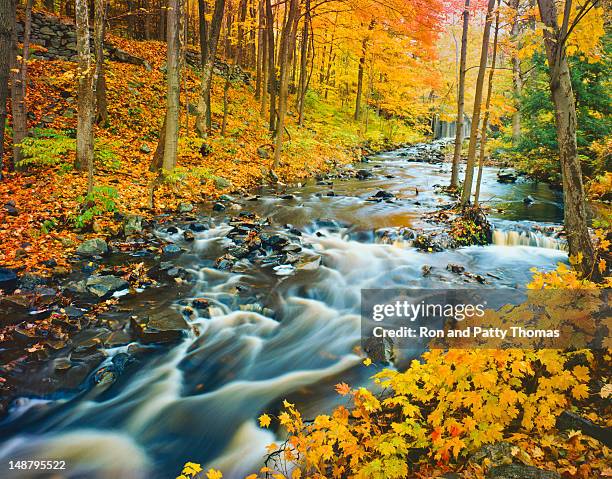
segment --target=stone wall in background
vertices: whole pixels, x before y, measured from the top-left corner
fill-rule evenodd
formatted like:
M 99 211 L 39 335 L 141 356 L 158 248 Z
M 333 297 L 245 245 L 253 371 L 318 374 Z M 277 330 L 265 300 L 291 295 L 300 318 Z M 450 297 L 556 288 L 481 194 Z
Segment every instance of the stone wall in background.
M 32 19 L 31 43 L 37 45 L 44 47 L 46 51 L 31 51 L 31 57 L 50 60 L 61 59 L 71 61 L 77 61 L 76 39 L 75 24 L 64 21 L 57 17 L 39 12 L 32 12 Z M 141 65 L 148 67 L 147 62 L 141 58 L 132 55 L 115 47 L 111 44 L 107 44 L 105 47 L 109 59 L 116 61 Z M 23 39 L 23 21 L 17 23 L 18 38 L 21 43 Z M 23 18 L 22 14 L 19 18 Z

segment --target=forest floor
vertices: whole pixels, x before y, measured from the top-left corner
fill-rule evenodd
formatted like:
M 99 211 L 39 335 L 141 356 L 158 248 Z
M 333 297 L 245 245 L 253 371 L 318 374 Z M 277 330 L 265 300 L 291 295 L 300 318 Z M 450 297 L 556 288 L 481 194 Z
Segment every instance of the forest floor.
M 86 173 L 74 170 L 76 114 L 75 64 L 66 61 L 32 60 L 29 64 L 28 113 L 31 135 L 27 170 L 8 173 L 0 185 L 0 265 L 44 275 L 65 270 L 69 265 L 68 258 L 80 242 L 92 236 L 114 236 L 120 233 L 122 216 L 136 214 L 147 218 L 159 213 L 175 211 L 180 203 L 197 203 L 215 198 L 225 193 L 245 193 L 267 183 L 272 162 L 271 140 L 266 121 L 260 114 L 260 102 L 254 96 L 255 82 L 232 81 L 225 137 L 220 133 L 223 111 L 223 78 L 215 75 L 212 94 L 213 134 L 206 140 L 198 139 L 194 127 L 199 81 L 196 70 L 187 67 L 181 100 L 181 129 L 178 168 L 155 192 L 154 209 L 150 209 L 150 190 L 156 174 L 149 171 L 165 110 L 165 44 L 160 42 L 138 42 L 112 37 L 112 44 L 147 61 L 150 67 L 114 62 L 107 62 L 107 95 L 109 118 L 108 125 L 96 128 L 95 198 L 86 199 Z M 371 114 L 368 129 L 352 120 L 351 105 L 344 109 L 313 94 L 307 97 L 305 126 L 297 127 L 297 115 L 290 110 L 288 129 L 290 140 L 286 142 L 280 167 L 276 171 L 281 185 L 302 182 L 309 177 L 334 171 L 338 166 L 350 163 L 366 153 L 421 139 L 420 134 Z M 7 141 L 7 152 L 13 146 Z

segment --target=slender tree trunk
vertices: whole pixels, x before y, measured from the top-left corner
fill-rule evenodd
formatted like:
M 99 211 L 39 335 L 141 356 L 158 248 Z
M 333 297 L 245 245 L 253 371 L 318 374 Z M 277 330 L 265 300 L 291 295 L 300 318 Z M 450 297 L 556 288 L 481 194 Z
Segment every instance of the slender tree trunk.
M 86 0 L 76 0 L 75 10 L 76 14 L 76 27 L 78 62 L 77 72 L 78 82 L 77 103 L 78 107 L 77 122 L 77 136 L 75 168 L 88 172 L 88 193 L 92 193 L 93 187 L 94 137 L 93 132 L 95 109 L 95 70 L 92 66 L 90 46 L 90 39 L 88 5 Z
M 208 2 L 205 0 L 198 0 L 199 32 L 200 56 L 201 68 L 203 69 L 205 66 L 206 60 L 208 53 L 208 24 L 206 20 L 206 16 L 208 12 Z
M 370 63 L 369 70 L 370 72 L 368 76 L 369 80 L 368 85 L 368 93 L 366 97 L 366 101 L 365 122 L 365 132 L 367 132 L 369 127 L 369 114 L 370 108 L 368 107 L 368 103 L 372 96 L 373 88 L 373 66 L 371 61 Z
M 215 0 L 215 8 L 211 23 L 206 58 L 201 75 L 200 94 L 197 107 L 196 130 L 200 137 L 205 137 L 210 130 L 212 125 L 210 102 L 210 94 L 212 83 L 212 77 L 219 38 L 221 30 L 225 5 L 225 0 Z
M 27 84 L 27 64 L 29 56 L 31 29 L 32 6 L 33 0 L 26 0 L 23 40 L 23 50 L 21 56 L 16 56 L 15 72 L 12 79 L 12 98 L 13 136 L 13 160 L 16 167 L 18 167 L 23 158 L 20 143 L 24 140 L 27 135 L 27 106 L 26 102 Z M 15 48 L 17 45 L 16 27 L 13 31 Z
M 474 103 L 466 169 L 461 203 L 465 205 L 470 202 L 472 189 L 478 132 L 480 121 L 482 97 L 487 61 L 490 32 L 492 20 L 492 14 L 495 4 L 495 0 L 488 0 L 487 13 L 483 34 L 480 62 L 475 92 Z
M 96 62 L 95 66 L 96 70 L 96 108 L 97 112 L 96 121 L 97 125 L 106 125 L 108 120 L 108 114 L 106 92 L 105 67 L 104 47 L 105 27 L 107 3 L 106 0 L 95 0 L 94 15 L 94 49 Z
M 263 21 L 263 13 L 262 4 L 260 0 L 258 7 L 258 25 L 256 39 L 257 44 L 256 47 L 256 78 L 255 97 L 258 101 L 261 97 L 262 75 L 262 66 L 263 52 L 262 48 L 264 44 L 263 35 L 263 31 L 264 26 Z
M 167 171 L 173 171 L 176 165 L 178 148 L 179 122 L 180 80 L 180 70 L 179 63 L 180 49 L 179 30 L 181 10 L 181 0 L 169 0 L 168 6 L 167 23 L 167 99 L 166 97 L 167 111 L 163 163 L 163 169 Z
M 257 66 L 256 61 L 256 57 L 258 38 L 258 29 L 251 27 L 249 32 L 247 45 L 246 47 L 247 51 L 246 56 L 245 65 L 254 70 Z M 255 25 L 258 20 L 258 13 L 257 0 L 249 0 L 249 13 L 251 25 Z
M 276 121 L 276 93 L 277 85 L 276 76 L 275 53 L 274 21 L 274 17 L 272 9 L 271 0 L 265 0 L 266 27 L 268 64 L 267 70 L 268 78 L 269 110 L 269 123 L 270 131 L 275 131 Z
M 262 118 L 265 118 L 268 107 L 268 103 L 269 75 L 268 70 L 269 66 L 268 57 L 268 36 L 263 2 L 266 0 L 261 0 L 262 4 L 260 6 L 260 14 L 263 19 L 263 28 L 261 32 L 261 41 L 260 48 L 262 57 L 261 62 L 262 76 L 260 112 Z
M 55 11 L 55 1 L 53 0 L 44 0 L 44 5 L 46 10 L 52 13 L 56 12 Z
M 464 120 L 465 88 L 466 66 L 469 20 L 469 12 L 470 0 L 465 0 L 463 15 L 463 21 L 460 58 L 459 67 L 459 73 L 457 93 L 457 107 L 456 132 L 453 155 L 450 188 L 456 189 L 458 185 L 459 166 L 464 133 Z
M 514 49 L 512 55 L 513 91 L 515 111 L 512 117 L 512 141 L 515 146 L 519 144 L 521 133 L 521 124 L 520 101 L 522 90 L 522 79 L 521 64 L 518 52 L 520 45 L 519 39 L 520 29 L 520 21 L 519 6 L 520 0 L 512 0 L 510 7 L 514 10 L 514 16 L 511 29 L 511 36 L 514 43 Z
M 289 74 L 291 62 L 291 56 L 296 35 L 297 23 L 299 16 L 299 0 L 290 0 L 289 8 L 281 36 L 279 56 L 280 72 L 279 104 L 278 109 L 278 118 L 276 128 L 273 170 L 279 167 L 283 137 L 283 131 L 285 127 L 285 118 L 288 100 L 288 90 Z
M 245 45 L 245 32 L 244 25 L 246 20 L 247 10 L 247 0 L 240 0 L 238 18 L 237 39 L 237 43 L 235 61 L 235 65 L 242 67 L 243 66 Z
M 221 129 L 221 135 L 224 136 L 226 135 L 228 112 L 229 108 L 229 92 L 231 85 L 231 81 L 236 63 L 234 65 L 230 65 L 228 60 L 227 68 L 225 72 L 225 78 L 223 94 L 223 113 Z M 229 40 L 231 33 L 231 29 L 232 25 L 228 21 L 227 26 L 226 38 Z M 237 47 L 234 61 L 237 62 L 241 54 Z
M 233 67 L 228 65 L 228 69 L 226 73 L 226 77 L 224 86 L 223 101 L 223 114 L 221 130 L 221 135 L 224 136 L 226 135 L 227 121 L 229 105 L 229 92 L 231 84 L 231 77 L 233 73 Z
M 11 62 L 11 57 L 13 54 L 13 33 L 15 26 L 15 5 L 14 0 L 0 0 L 0 181 L 3 176 L 2 167 L 3 169 L 4 143 L 5 127 L 7 115 L 7 101 L 9 93 L 9 77 Z
M 327 64 L 327 69 L 324 80 L 325 82 L 325 91 L 324 98 L 327 99 L 330 87 L 331 86 L 330 81 L 331 76 L 332 68 L 336 55 L 334 49 L 335 36 L 338 19 L 338 12 L 336 12 L 333 29 L 332 29 L 330 45 L 329 56 L 329 60 Z
M 365 63 L 366 59 L 367 49 L 369 37 L 369 33 L 362 39 L 362 47 L 361 56 L 359 60 L 358 70 L 357 89 L 355 107 L 354 117 L 355 121 L 358 121 L 360 117 L 361 107 L 361 101 L 363 86 L 363 80 Z M 368 33 L 373 29 L 376 21 L 372 18 L 368 28 Z
M 578 262 L 577 269 L 586 275 L 596 279 L 600 276 L 596 266 L 596 255 L 588 230 L 588 222 L 580 161 L 577 152 L 576 127 L 577 122 L 574 96 L 571 81 L 571 77 L 566 54 L 565 40 L 568 33 L 569 15 L 571 11 L 571 0 L 566 0 L 563 24 L 559 27 L 556 5 L 553 0 L 538 0 L 539 11 L 544 25 L 544 40 L 549 70 L 550 89 L 555 109 L 556 128 L 563 183 L 564 209 L 564 221 L 570 254 L 576 258 L 582 257 L 582 261 Z
M 307 84 L 308 74 L 307 67 L 309 44 L 310 12 L 310 0 L 306 0 L 305 7 L 305 11 L 301 41 L 300 72 L 300 79 L 298 99 L 298 124 L 302 127 L 304 119 L 304 104 L 307 91 Z
M 490 114 L 490 109 L 493 86 L 493 81 L 496 64 L 498 42 L 499 24 L 499 1 L 498 3 L 498 10 L 496 14 L 496 21 L 495 25 L 492 55 L 491 65 L 488 78 L 487 94 L 485 104 L 485 113 L 482 124 L 481 133 L 479 159 L 478 171 L 475 190 L 474 201 L 474 206 L 478 205 L 484 162 L 487 138 L 487 132 Z

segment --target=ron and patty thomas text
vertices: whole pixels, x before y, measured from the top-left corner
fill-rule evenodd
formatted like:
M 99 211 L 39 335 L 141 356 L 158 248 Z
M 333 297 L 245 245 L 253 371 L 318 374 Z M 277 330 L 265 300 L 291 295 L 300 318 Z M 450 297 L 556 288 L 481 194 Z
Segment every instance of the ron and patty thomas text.
M 372 335 L 378 338 L 477 338 L 491 339 L 496 338 L 502 339 L 511 338 L 560 338 L 560 331 L 556 329 L 530 329 L 519 326 L 510 326 L 506 328 L 475 326 L 465 326 L 461 329 L 437 329 L 424 326 L 404 326 L 386 327 L 381 325 L 373 328 Z M 459 323 L 468 318 L 481 318 L 485 317 L 486 302 L 474 304 L 465 303 L 461 304 L 429 304 L 424 301 L 417 303 L 404 300 L 384 304 L 375 304 L 372 308 L 371 319 L 376 322 L 392 318 L 396 321 L 401 318 L 408 321 L 413 322 L 417 319 L 439 318 L 452 319 Z
M 555 329 L 528 329 L 518 326 L 512 326 L 506 329 L 498 328 L 490 328 L 474 326 L 461 329 L 434 329 L 423 326 L 419 327 L 407 327 L 405 326 L 394 329 L 388 329 L 381 326 L 373 327 L 372 333 L 374 337 L 381 338 L 387 337 L 390 338 L 483 338 L 488 339 L 493 338 L 506 339 L 506 337 L 517 338 L 560 338 L 560 331 Z

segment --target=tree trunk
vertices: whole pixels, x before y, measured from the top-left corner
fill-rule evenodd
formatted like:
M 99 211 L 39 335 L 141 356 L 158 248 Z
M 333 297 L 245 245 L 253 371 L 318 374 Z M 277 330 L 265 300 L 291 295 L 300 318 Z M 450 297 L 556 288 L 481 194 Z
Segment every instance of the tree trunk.
M 207 135 L 211 128 L 212 124 L 210 101 L 210 95 L 214 65 L 219 38 L 221 30 L 225 5 L 225 0 L 215 0 L 215 8 L 211 22 L 208 42 L 207 53 L 201 75 L 200 94 L 197 107 L 196 130 L 199 136 L 203 138 Z
M 208 53 L 208 24 L 206 20 L 206 16 L 208 12 L 208 4 L 206 0 L 198 0 L 199 29 L 200 58 L 201 64 L 201 68 L 204 69 Z
M 29 57 L 29 49 L 31 32 L 32 0 L 27 0 L 26 3 L 24 28 L 23 39 L 23 50 L 21 56 L 16 56 L 15 72 L 12 79 L 12 100 L 11 104 L 13 121 L 13 162 L 17 168 L 23 157 L 20 143 L 24 140 L 27 135 L 27 106 L 26 102 L 27 84 L 27 64 Z M 17 39 L 16 28 L 13 32 L 15 48 L 17 45 Z
M 55 1 L 53 0 L 44 0 L 44 5 L 46 10 L 52 13 L 56 12 L 55 11 Z
M 179 66 L 180 46 L 179 34 L 181 0 L 169 0 L 168 6 L 167 23 L 167 92 L 166 103 L 167 107 L 166 116 L 166 124 L 163 163 L 163 169 L 167 171 L 173 171 L 176 165 L 178 148 L 179 122 L 180 80 L 180 70 Z
M 76 0 L 75 10 L 76 18 L 76 27 L 78 62 L 77 72 L 78 82 L 77 103 L 78 107 L 77 122 L 77 136 L 75 168 L 79 170 L 84 170 L 88 172 L 88 194 L 93 190 L 93 177 L 94 143 L 93 131 L 95 110 L 95 72 L 91 64 L 90 38 L 88 6 L 86 0 Z
M 239 9 L 238 19 L 237 38 L 237 43 L 235 61 L 235 65 L 239 66 L 243 66 L 244 55 L 245 45 L 245 31 L 244 27 L 246 19 L 247 9 L 247 0 L 240 0 Z
M 299 0 L 290 0 L 289 8 L 284 26 L 281 35 L 279 55 L 280 73 L 278 116 L 276 128 L 273 170 L 279 167 L 283 137 L 283 131 L 285 127 L 285 118 L 288 100 L 288 90 L 289 74 L 291 63 L 291 57 L 295 40 L 297 27 L 297 23 L 299 16 Z
M 10 60 L 13 53 L 13 31 L 15 27 L 15 5 L 14 0 L 0 0 L 0 180 L 3 176 L 2 169 L 3 165 L 4 143 L 5 126 L 7 115 L 7 102 L 9 91 L 9 86 Z
M 105 65 L 104 48 L 105 26 L 107 4 L 106 0 L 95 0 L 94 13 L 94 48 L 96 64 L 95 63 L 96 73 L 96 108 L 97 112 L 96 121 L 97 125 L 106 125 L 108 120 L 108 114 L 106 94 Z
M 268 80 L 269 110 L 269 125 L 270 131 L 275 131 L 276 123 L 276 90 L 277 86 L 276 77 L 275 52 L 274 21 L 274 17 L 272 9 L 271 0 L 265 0 L 266 29 L 268 62 L 267 70 Z
M 460 58 L 459 73 L 457 95 L 457 109 L 456 132 L 452 165 L 450 188 L 456 189 L 458 185 L 459 166 L 464 133 L 463 131 L 464 121 L 465 88 L 466 66 L 469 20 L 469 12 L 470 0 L 465 0 L 463 15 L 463 21 Z
M 565 42 L 570 6 L 566 3 L 563 25 L 560 30 L 557 19 L 557 10 L 553 0 L 538 0 L 538 6 L 542 20 L 546 27 L 544 31 L 544 40 L 549 70 L 549 83 L 555 110 L 556 128 L 563 183 L 564 209 L 564 221 L 570 254 L 577 259 L 583 257 L 576 265 L 577 269 L 585 275 L 596 279 L 600 276 L 596 266 L 596 254 L 589 233 L 581 167 L 577 152 L 576 127 L 577 122 L 574 96 L 566 53 Z
M 362 39 L 362 49 L 361 56 L 359 60 L 358 71 L 357 90 L 356 97 L 354 117 L 355 121 L 358 121 L 360 117 L 361 103 L 361 99 L 363 87 L 363 77 L 367 51 L 369 33 L 367 36 Z M 372 18 L 368 28 L 368 32 L 374 29 L 375 22 L 376 21 Z
M 485 154 L 487 138 L 487 132 L 490 114 L 490 107 L 493 88 L 493 81 L 496 64 L 498 42 L 499 24 L 499 0 L 498 3 L 498 10 L 496 14 L 496 22 L 494 31 L 494 35 L 492 55 L 491 66 L 489 72 L 487 91 L 485 106 L 485 113 L 482 124 L 481 133 L 478 171 L 474 197 L 474 206 L 478 205 Z
M 480 120 L 483 88 L 487 62 L 490 31 L 492 20 L 492 14 L 495 4 L 495 0 L 488 0 L 487 13 L 483 34 L 480 62 L 475 92 L 474 103 L 470 136 L 466 169 L 465 178 L 461 203 L 465 205 L 469 203 L 471 199 L 471 195 L 477 142 L 478 131 Z
M 304 119 L 304 103 L 307 90 L 307 80 L 308 76 L 307 65 L 309 45 L 310 12 L 310 0 L 306 0 L 304 21 L 301 40 L 300 73 L 300 79 L 298 99 L 298 124 L 302 127 Z
M 264 36 L 263 10 L 261 0 L 258 6 L 258 24 L 257 33 L 256 40 L 257 38 L 256 55 L 256 76 L 255 99 L 259 100 L 261 98 L 262 82 L 263 71 L 262 64 L 263 56 Z
M 519 3 L 520 0 L 513 0 L 511 6 L 514 10 L 514 16 L 511 30 L 511 34 L 514 45 L 512 56 L 513 88 L 515 112 L 513 113 L 512 120 L 512 141 L 514 146 L 519 144 L 521 133 L 521 124 L 520 101 L 522 90 L 522 81 L 520 60 L 518 55 L 520 26 Z
M 324 98 L 327 99 L 330 87 L 330 81 L 333 63 L 336 55 L 333 48 L 335 39 L 336 28 L 338 20 L 338 12 L 336 12 L 335 21 L 334 19 L 334 24 L 331 35 L 329 55 L 329 60 L 327 65 L 327 69 L 324 80 L 325 82 L 325 91 Z
M 233 67 L 228 67 L 224 86 L 223 101 L 223 114 L 221 130 L 221 135 L 224 136 L 226 135 L 227 122 L 229 103 L 229 92 L 231 84 L 231 77 L 233 73 Z
M 152 161 L 150 165 L 149 171 L 156 171 L 162 168 L 163 164 L 164 151 L 165 147 L 166 128 L 167 118 L 167 112 L 164 116 L 163 122 L 158 138 L 158 142 Z
M 268 107 L 269 72 L 268 71 L 269 66 L 268 57 L 268 36 L 266 24 L 265 13 L 263 3 L 266 0 L 261 0 L 262 2 L 260 9 L 260 14 L 263 18 L 263 28 L 261 34 L 261 42 L 260 47 L 262 56 L 261 61 L 262 76 L 260 113 L 263 119 L 265 118 Z

